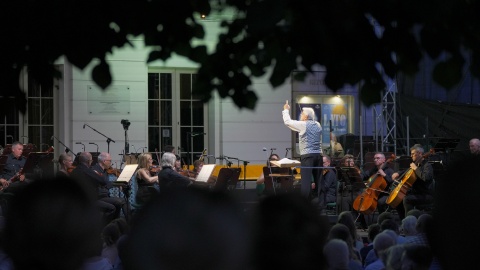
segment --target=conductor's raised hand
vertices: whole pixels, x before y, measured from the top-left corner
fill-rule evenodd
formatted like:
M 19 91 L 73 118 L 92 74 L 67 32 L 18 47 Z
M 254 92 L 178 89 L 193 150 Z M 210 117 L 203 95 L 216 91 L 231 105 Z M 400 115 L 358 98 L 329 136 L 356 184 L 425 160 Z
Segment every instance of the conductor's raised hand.
M 286 100 L 286 102 L 283 107 L 285 111 L 286 110 L 289 110 L 290 108 L 289 103 L 288 105 L 288 100 Z

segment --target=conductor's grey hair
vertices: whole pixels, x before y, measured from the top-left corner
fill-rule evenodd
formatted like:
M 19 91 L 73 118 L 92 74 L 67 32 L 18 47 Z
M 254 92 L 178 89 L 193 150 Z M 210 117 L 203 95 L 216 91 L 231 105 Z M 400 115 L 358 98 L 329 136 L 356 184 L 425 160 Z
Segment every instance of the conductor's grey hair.
M 305 107 L 302 109 L 305 114 L 307 115 L 307 119 L 310 120 L 314 120 L 315 122 L 316 118 L 315 113 L 313 109 L 308 107 Z

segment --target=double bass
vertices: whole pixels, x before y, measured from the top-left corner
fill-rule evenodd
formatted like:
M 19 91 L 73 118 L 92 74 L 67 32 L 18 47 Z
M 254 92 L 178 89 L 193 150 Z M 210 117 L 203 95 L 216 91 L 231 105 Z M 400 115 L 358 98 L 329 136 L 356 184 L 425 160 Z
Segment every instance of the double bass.
M 386 201 L 387 204 L 394 208 L 396 208 L 403 200 L 407 192 L 413 185 L 417 179 L 417 177 L 413 169 L 410 168 L 404 172 L 400 178 L 401 179 L 398 183 L 396 187 L 391 191 L 389 196 Z M 424 160 L 426 158 L 432 154 L 434 154 L 434 150 L 433 147 L 430 151 L 422 156 Z
M 360 213 L 368 215 L 375 211 L 378 203 L 378 197 L 383 190 L 387 187 L 387 183 L 384 177 L 378 174 L 374 174 L 368 180 L 366 189 L 354 200 L 353 204 L 353 208 Z M 386 162 L 382 164 L 381 168 L 379 168 L 383 170 L 386 166 L 388 162 L 389 163 L 395 160 L 395 155 L 392 155 Z

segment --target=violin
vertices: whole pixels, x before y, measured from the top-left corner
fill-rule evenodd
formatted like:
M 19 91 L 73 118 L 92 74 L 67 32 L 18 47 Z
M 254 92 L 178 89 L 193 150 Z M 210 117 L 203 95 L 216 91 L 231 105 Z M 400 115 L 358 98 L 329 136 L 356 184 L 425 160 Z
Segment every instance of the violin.
M 178 172 L 180 174 L 187 177 L 192 178 L 196 178 L 197 174 L 195 171 L 187 170 L 182 170 Z
M 67 173 L 69 174 L 73 173 L 72 172 L 76 167 L 77 166 L 73 166 L 73 165 L 67 169 Z
M 385 178 L 377 173 L 370 177 L 368 181 L 367 188 L 357 197 L 353 203 L 353 208 L 360 213 L 368 215 L 375 211 L 378 201 L 378 197 L 381 191 L 385 190 L 387 186 L 387 182 L 386 182 Z M 383 170 L 386 166 L 388 162 L 389 163 L 395 160 L 395 155 L 392 154 L 391 158 L 390 158 L 379 168 Z
M 121 172 L 121 171 L 115 168 L 111 167 L 106 170 L 107 174 L 111 174 L 117 176 L 115 177 L 119 177 L 119 176 Z
M 161 167 L 156 165 L 151 166 L 149 167 L 149 171 L 151 175 L 157 175 L 158 173 L 161 169 Z

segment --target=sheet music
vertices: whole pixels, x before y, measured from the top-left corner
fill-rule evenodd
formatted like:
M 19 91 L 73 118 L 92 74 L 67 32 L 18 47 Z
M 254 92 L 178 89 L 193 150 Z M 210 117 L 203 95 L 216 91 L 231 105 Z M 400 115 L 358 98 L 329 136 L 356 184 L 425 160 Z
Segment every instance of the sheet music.
M 204 164 L 196 179 L 197 182 L 207 182 L 211 175 L 212 175 L 213 171 L 215 168 L 215 164 L 206 164 L 205 166 Z
M 293 167 L 301 164 L 300 161 L 296 160 L 288 159 L 289 158 L 284 158 L 278 161 L 270 161 L 270 163 L 278 167 Z
M 126 164 L 121 173 L 117 179 L 117 181 L 127 182 L 128 183 L 135 172 L 138 166 L 138 164 L 128 164 L 127 166 Z

